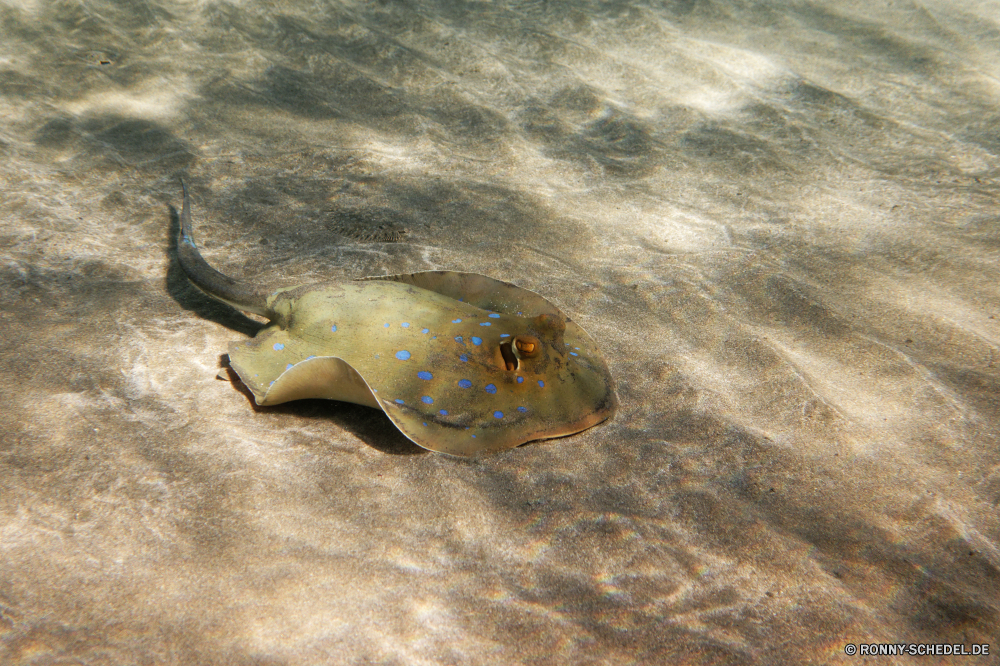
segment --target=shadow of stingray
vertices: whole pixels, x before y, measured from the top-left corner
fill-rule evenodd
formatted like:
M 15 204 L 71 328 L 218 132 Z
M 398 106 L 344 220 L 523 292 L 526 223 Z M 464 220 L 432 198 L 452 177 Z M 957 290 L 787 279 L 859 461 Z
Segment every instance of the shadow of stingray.
M 220 356 L 220 365 L 235 388 L 243 394 L 254 412 L 266 414 L 286 414 L 300 418 L 313 419 L 324 419 L 349 432 L 369 446 L 383 453 L 394 455 L 416 455 L 430 453 L 411 441 L 397 429 L 381 410 L 345 402 L 316 399 L 299 400 L 272 406 L 260 406 L 256 402 L 253 394 L 229 364 L 228 355 L 224 354 Z

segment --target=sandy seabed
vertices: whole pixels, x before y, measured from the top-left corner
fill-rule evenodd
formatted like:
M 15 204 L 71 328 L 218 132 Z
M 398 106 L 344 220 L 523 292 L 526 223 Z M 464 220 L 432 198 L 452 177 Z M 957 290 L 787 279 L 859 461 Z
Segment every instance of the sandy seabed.
M 675 2 L 269 2 L 7 1 L 0 11 L 0 464 L 0 662 L 7 664 L 532 664 L 994 664 L 1000 647 L 1000 4 L 985 1 Z M 573 436 L 470 461 L 425 452 L 402 437 L 380 411 L 316 400 L 258 409 L 224 370 L 227 343 L 253 334 L 261 324 L 202 296 L 179 273 L 173 245 L 181 175 L 191 184 L 203 253 L 226 273 L 275 286 L 440 268 L 485 273 L 553 299 L 597 340 L 617 381 L 621 408 L 613 421 Z M 847 644 L 990 644 L 990 657 L 848 656 Z

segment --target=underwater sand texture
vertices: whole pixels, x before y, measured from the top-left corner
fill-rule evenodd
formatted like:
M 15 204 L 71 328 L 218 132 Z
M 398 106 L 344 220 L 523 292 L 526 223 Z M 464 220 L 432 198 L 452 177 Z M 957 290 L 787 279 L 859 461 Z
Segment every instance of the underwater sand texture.
M 0 5 L 0 372 L 0 664 L 180 664 L 928 664 L 929 658 L 847 656 L 846 643 L 991 643 L 991 657 L 937 658 L 934 663 L 988 665 L 1000 650 L 1000 73 L 998 5 L 992 2 L 421 2 L 65 2 Z M 421 452 L 376 409 L 317 400 L 258 409 L 224 364 L 223 349 L 262 324 L 205 298 L 181 275 L 173 250 L 180 175 L 193 190 L 202 253 L 224 273 L 282 285 L 431 270 L 469 271 L 514 283 L 550 299 L 594 337 L 617 383 L 620 406 L 614 420 L 579 434 L 469 461 Z

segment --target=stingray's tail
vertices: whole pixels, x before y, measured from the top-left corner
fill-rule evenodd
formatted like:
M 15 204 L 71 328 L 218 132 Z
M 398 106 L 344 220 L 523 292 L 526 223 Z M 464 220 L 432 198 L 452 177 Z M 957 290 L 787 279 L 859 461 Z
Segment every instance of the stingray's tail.
M 267 303 L 269 291 L 259 286 L 237 281 L 221 273 L 208 264 L 201 255 L 196 245 L 192 234 L 189 196 L 186 184 L 181 180 L 183 192 L 183 202 L 177 246 L 179 263 L 192 283 L 208 295 L 244 311 L 252 312 L 271 319 L 274 315 Z

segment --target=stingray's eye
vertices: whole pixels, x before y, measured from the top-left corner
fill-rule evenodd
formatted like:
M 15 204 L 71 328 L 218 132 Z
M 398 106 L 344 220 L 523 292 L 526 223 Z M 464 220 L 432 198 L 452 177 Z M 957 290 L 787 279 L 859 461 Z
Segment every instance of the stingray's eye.
M 525 358 L 532 358 L 538 356 L 541 351 L 541 343 L 536 337 L 527 335 L 517 336 L 514 340 L 514 345 L 520 357 Z

